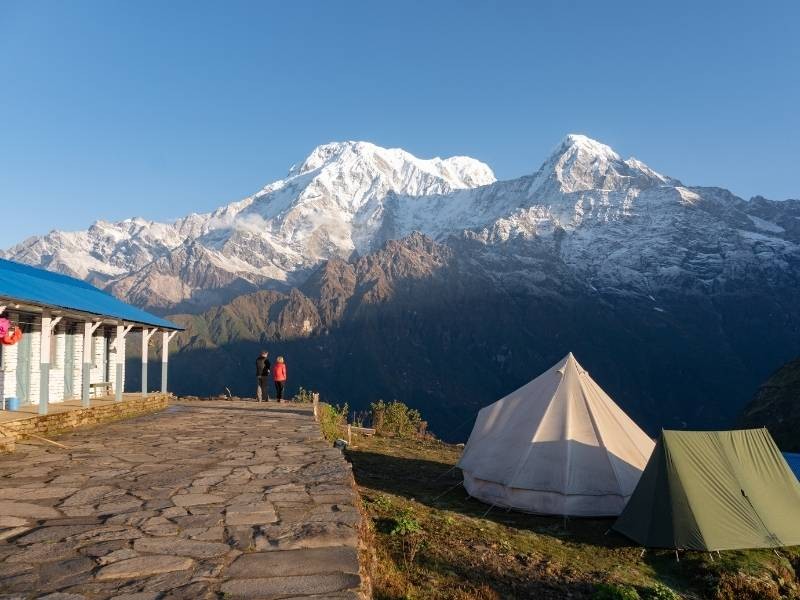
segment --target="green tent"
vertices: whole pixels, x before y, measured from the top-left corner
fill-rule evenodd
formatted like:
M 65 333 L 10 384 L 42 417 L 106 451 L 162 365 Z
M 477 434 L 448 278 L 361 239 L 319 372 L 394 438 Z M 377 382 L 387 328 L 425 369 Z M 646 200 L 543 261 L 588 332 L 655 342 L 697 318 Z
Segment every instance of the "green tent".
M 629 501 L 613 528 L 645 547 L 709 550 L 736 549 L 800 545 L 800 484 L 766 429 L 712 432 L 663 431 L 661 436 Z

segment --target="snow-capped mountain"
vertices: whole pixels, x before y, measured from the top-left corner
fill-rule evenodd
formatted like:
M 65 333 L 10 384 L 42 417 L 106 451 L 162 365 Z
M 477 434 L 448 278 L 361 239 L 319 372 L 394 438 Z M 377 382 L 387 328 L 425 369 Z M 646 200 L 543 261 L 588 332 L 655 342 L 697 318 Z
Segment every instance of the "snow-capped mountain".
M 292 168 L 286 178 L 272 183 L 254 195 L 206 214 L 193 214 L 172 223 L 159 223 L 136 218 L 115 223 L 97 222 L 85 232 L 53 231 L 44 236 L 31 238 L 5 252 L 7 258 L 88 279 L 136 302 L 156 307 L 172 306 L 188 301 L 203 305 L 248 289 L 297 281 L 297 276 L 324 259 L 368 251 L 383 221 L 384 204 L 394 194 L 410 197 L 433 194 L 445 195 L 456 190 L 490 184 L 496 179 L 487 165 L 467 157 L 421 160 L 400 149 L 385 149 L 363 141 L 320 145 L 297 167 Z
M 117 223 L 97 222 L 85 232 L 54 232 L 30 239 L 8 250 L 5 257 L 89 279 L 136 303 L 162 309 L 210 306 L 255 288 L 282 288 L 301 284 L 316 265 L 327 259 L 361 255 L 418 230 L 439 241 L 465 237 L 498 248 L 512 240 L 527 241 L 530 255 L 558 260 L 597 288 L 624 293 L 651 295 L 664 288 L 703 292 L 724 286 L 726 281 L 752 272 L 776 282 L 786 278 L 795 282 L 800 269 L 798 202 L 745 201 L 722 189 L 688 187 L 633 158 L 625 160 L 607 146 L 581 135 L 568 135 L 534 174 L 509 181 L 496 181 L 489 166 L 468 157 L 422 160 L 400 149 L 387 149 L 363 142 L 332 143 L 317 147 L 298 167 L 254 195 L 207 214 L 193 214 L 169 224 L 130 219 Z M 535 285 L 542 275 L 533 267 L 514 275 Z

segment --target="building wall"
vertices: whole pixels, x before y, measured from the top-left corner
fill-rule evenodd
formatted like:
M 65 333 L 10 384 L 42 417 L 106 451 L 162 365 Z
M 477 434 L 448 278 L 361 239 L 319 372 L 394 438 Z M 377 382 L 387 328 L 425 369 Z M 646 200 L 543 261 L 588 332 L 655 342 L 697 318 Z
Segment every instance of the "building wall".
M 0 370 L 0 390 L 2 391 L 0 397 L 12 397 L 16 395 L 16 390 L 17 380 L 16 376 L 17 362 L 17 353 L 18 346 L 2 346 L 2 364 Z M 18 319 L 18 314 L 12 312 L 7 315 L 10 320 L 15 321 Z
M 50 367 L 49 390 L 49 403 L 62 402 L 65 398 L 65 370 L 72 369 L 73 376 L 73 394 L 70 399 L 81 398 L 83 359 L 83 322 L 78 322 L 76 331 L 78 335 L 66 336 L 67 328 L 76 326 L 75 322 L 61 320 L 54 333 L 55 340 L 52 347 Z M 108 357 L 107 372 L 104 368 L 107 348 L 115 339 L 115 331 L 111 328 L 105 331 L 100 327 L 95 333 L 92 348 L 92 367 L 90 371 L 90 382 L 94 383 L 106 381 L 111 381 L 116 387 L 116 350 L 112 344 Z M 40 398 L 41 376 L 40 362 L 41 342 L 41 317 L 32 315 L 20 315 L 10 312 L 8 316 L 12 321 L 25 320 L 34 320 L 33 330 L 29 333 L 31 346 L 29 403 L 38 404 Z M 2 347 L 2 363 L 0 363 L 0 397 L 8 398 L 17 396 L 17 383 L 18 345 Z M 66 364 L 66 345 L 69 341 L 74 344 L 73 359 L 70 364 Z M 123 366 L 121 384 L 124 391 L 125 374 L 124 370 L 125 350 L 124 344 L 121 350 Z

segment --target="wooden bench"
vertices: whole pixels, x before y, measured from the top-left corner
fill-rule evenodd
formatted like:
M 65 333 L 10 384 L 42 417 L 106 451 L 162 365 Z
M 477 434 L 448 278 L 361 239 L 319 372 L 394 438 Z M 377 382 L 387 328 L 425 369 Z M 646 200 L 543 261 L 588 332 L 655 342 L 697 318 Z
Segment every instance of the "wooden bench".
M 113 386 L 112 382 L 105 381 L 103 382 L 93 382 L 89 384 L 90 390 L 90 395 L 97 396 L 96 391 L 99 390 L 104 390 L 104 395 L 111 395 Z

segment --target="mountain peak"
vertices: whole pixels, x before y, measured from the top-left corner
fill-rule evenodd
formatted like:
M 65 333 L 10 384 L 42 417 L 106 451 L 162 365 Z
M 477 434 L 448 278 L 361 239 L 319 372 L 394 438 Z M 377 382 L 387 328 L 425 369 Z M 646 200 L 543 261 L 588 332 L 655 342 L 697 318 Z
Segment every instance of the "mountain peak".
M 329 163 L 340 161 L 349 154 L 354 155 L 363 155 L 374 152 L 378 147 L 368 142 L 347 140 L 340 142 L 335 141 L 319 145 L 311 152 L 299 168 L 300 169 L 290 171 L 291 175 L 301 174 L 318 169 Z
M 593 190 L 620 190 L 634 183 L 639 187 L 664 183 L 669 180 L 637 159 L 623 160 L 620 155 L 609 146 L 582 134 L 572 134 L 566 135 L 535 175 L 534 189 L 541 193 L 559 192 L 566 193 Z
M 608 160 L 621 160 L 620 156 L 609 146 L 582 134 L 571 133 L 564 138 L 554 154 L 562 155 L 566 153 L 574 152 L 578 152 L 597 157 L 602 157 Z
M 351 140 L 340 142 L 330 142 L 316 147 L 302 163 L 299 167 L 292 167 L 288 175 L 292 177 L 331 167 L 334 171 L 350 174 L 361 169 L 366 169 L 373 174 L 379 174 L 391 178 L 400 173 L 400 179 L 406 179 L 413 172 L 427 175 L 446 182 L 450 189 L 473 187 L 490 184 L 497 181 L 490 167 L 481 161 L 465 156 L 455 156 L 443 159 L 439 157 L 428 159 L 421 159 L 400 148 L 385 148 L 369 142 Z

